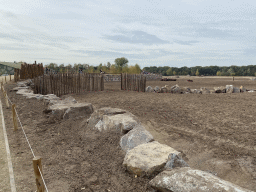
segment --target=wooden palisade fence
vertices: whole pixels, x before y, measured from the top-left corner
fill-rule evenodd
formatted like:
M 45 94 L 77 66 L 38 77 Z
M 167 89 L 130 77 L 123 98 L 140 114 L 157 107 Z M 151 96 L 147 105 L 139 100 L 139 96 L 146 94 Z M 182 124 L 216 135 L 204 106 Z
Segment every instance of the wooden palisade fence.
M 140 74 L 132 74 L 122 73 L 121 76 L 121 90 L 128 90 L 141 92 L 145 92 L 146 86 L 146 77 Z
M 56 74 L 52 74 L 39 76 L 34 78 L 34 93 L 37 94 L 39 93 L 44 95 L 49 94 L 54 94 L 58 96 L 59 96 L 72 93 L 80 93 L 83 91 L 103 91 L 104 89 L 104 78 L 102 74 L 77 73 L 60 73 Z
M 29 64 L 25 63 L 21 64 L 21 69 L 15 69 L 14 78 L 16 83 L 19 79 L 33 79 L 35 77 L 40 76 L 44 74 L 43 66 L 42 62 L 41 64 L 36 64 L 36 60 L 34 64 Z

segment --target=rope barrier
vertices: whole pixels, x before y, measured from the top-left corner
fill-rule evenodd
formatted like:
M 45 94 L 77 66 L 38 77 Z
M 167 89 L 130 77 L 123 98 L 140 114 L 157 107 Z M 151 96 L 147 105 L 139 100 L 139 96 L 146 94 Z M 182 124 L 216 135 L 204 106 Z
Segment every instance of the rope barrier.
M 33 155 L 34 158 L 35 156 L 33 150 L 30 144 L 25 132 L 19 117 L 17 111 L 15 107 L 15 112 L 17 116 L 19 122 L 23 132 L 28 144 Z M 45 187 L 46 191 L 48 192 L 48 190 L 44 179 L 39 166 L 37 166 L 39 171 Z M 11 100 L 10 99 L 6 93 L 6 95 L 10 103 L 12 104 Z

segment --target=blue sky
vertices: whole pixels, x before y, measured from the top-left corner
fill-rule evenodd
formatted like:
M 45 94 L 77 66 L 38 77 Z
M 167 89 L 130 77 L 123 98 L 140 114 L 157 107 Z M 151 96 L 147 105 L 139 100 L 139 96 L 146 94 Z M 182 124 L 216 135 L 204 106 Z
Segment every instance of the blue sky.
M 126 57 L 131 65 L 138 63 L 142 68 L 148 66 L 159 66 L 182 67 L 220 65 L 218 66 L 243 65 L 256 65 L 256 1 L 242 0 L 178 0 L 174 1 L 166 0 L 128 0 L 124 1 L 104 0 L 24 0 L 0 0 L 0 61 L 23 61 L 30 63 L 35 61 L 47 64 L 52 63 L 63 64 L 86 63 L 92 65 L 104 64 L 108 62 L 113 63 L 116 58 Z

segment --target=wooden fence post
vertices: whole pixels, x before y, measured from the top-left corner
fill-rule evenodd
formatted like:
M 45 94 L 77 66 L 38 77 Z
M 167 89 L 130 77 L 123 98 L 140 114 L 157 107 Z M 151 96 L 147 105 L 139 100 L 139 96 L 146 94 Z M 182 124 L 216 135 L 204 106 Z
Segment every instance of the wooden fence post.
M 122 72 L 121 74 L 121 90 L 123 90 L 123 86 L 122 77 Z
M 34 173 L 36 178 L 37 192 L 44 192 L 45 190 L 45 186 L 44 186 L 42 178 L 40 172 L 41 170 L 42 176 L 43 174 L 41 161 L 41 157 L 34 157 L 33 160 Z M 40 168 L 40 171 L 39 170 Z
M 9 108 L 9 104 L 6 91 L 4 91 L 4 95 L 6 103 L 7 108 Z
M 10 82 L 11 80 L 11 73 L 10 75 Z
M 7 83 L 6 76 L 5 77 L 5 83 Z
M 17 118 L 15 110 L 15 104 L 12 104 L 12 111 L 13 119 L 14 131 L 17 131 L 18 127 L 17 120 Z

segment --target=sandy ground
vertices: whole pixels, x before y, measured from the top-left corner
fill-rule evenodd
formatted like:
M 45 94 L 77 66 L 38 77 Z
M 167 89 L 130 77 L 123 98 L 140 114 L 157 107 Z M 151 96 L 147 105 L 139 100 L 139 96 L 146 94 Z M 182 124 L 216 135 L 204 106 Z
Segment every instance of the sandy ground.
M 120 91 L 120 82 L 110 82 L 105 84 L 105 92 L 87 92 L 71 95 L 79 102 L 91 102 L 95 109 L 103 107 L 115 107 L 127 110 L 136 115 L 159 142 L 170 146 L 183 153 L 184 158 L 191 167 L 209 172 L 245 188 L 252 190 L 256 189 L 256 152 L 255 103 L 256 93 L 216 94 L 201 95 L 197 94 L 146 93 L 130 91 Z M 86 128 L 84 119 L 77 119 L 57 121 L 49 118 L 42 112 L 45 108 L 42 101 L 32 99 L 28 100 L 9 91 L 10 98 L 17 105 L 17 109 L 35 153 L 43 157 L 43 168 L 49 191 L 150 191 L 147 182 L 152 178 L 135 178 L 121 167 L 124 154 L 118 145 L 120 135 L 116 133 L 107 133 L 103 135 Z M 34 191 L 35 187 L 32 165 L 32 155 L 20 129 L 16 134 L 12 130 L 11 113 L 9 109 L 3 109 L 7 120 L 8 134 L 13 159 L 18 191 Z M 230 78 L 211 78 L 201 77 L 193 78 L 194 82 L 187 82 L 186 79 L 193 79 L 190 77 L 179 78 L 176 82 L 147 81 L 147 85 L 154 86 L 172 85 L 177 84 L 182 87 L 198 88 L 203 87 L 211 89 L 216 86 L 223 86 L 232 84 L 238 87 L 242 85 L 248 89 L 256 89 L 256 82 L 245 78 L 235 78 L 235 82 Z M 6 85 L 7 91 L 16 85 Z

